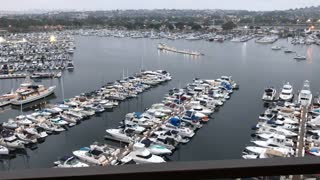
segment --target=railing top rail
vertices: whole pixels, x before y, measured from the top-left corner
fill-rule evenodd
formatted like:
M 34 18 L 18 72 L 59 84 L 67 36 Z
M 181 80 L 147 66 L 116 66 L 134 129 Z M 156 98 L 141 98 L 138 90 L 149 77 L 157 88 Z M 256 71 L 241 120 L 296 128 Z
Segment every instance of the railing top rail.
M 99 167 L 79 168 L 73 168 L 63 169 L 57 168 L 37 169 L 19 170 L 0 172 L 0 179 L 67 179 L 80 177 L 88 179 L 89 178 L 110 178 L 125 179 L 132 178 L 141 180 L 144 179 L 176 179 L 201 179 L 224 178 L 250 177 L 263 176 L 295 175 L 300 174 L 313 174 L 320 173 L 320 158 L 314 157 L 306 157 L 304 158 L 276 158 L 253 160 L 222 160 L 206 161 L 184 162 L 173 162 L 158 164 L 130 165 L 120 166 Z

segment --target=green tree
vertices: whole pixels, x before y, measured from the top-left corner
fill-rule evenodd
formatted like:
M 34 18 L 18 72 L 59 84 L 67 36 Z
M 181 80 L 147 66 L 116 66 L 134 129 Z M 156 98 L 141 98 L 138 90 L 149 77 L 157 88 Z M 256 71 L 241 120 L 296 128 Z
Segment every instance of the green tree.
M 223 30 L 231 30 L 237 27 L 237 25 L 231 21 L 229 21 L 225 23 L 222 25 Z

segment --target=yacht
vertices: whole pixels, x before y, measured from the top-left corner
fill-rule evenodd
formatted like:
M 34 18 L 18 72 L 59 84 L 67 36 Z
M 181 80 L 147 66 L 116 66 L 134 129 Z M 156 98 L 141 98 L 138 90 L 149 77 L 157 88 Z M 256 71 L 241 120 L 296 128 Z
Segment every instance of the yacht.
M 287 82 L 283 87 L 281 92 L 279 96 L 280 99 L 286 101 L 290 101 L 292 100 L 294 95 L 293 94 L 293 89 L 292 84 L 291 86 L 289 82 Z
M 67 67 L 65 68 L 72 70 L 70 69 L 74 69 L 74 65 L 72 61 L 70 61 L 67 63 Z
M 128 130 L 130 129 L 125 130 L 121 129 L 107 129 L 106 132 L 107 133 L 105 137 L 107 139 L 109 139 L 122 142 L 129 143 L 133 141 L 134 141 L 133 135 L 131 134 L 133 134 L 133 130 Z
M 15 138 L 5 139 L 7 138 L 0 138 L 0 145 L 3 146 L 7 147 L 9 149 L 25 149 L 25 148 L 24 144 L 25 145 L 22 141 L 18 140 L 17 140 L 16 136 Z
M 145 146 L 152 154 L 157 155 L 162 155 L 171 154 L 172 152 L 172 151 L 164 146 L 156 144 L 154 144 L 151 140 L 147 139 L 142 139 L 140 143 L 144 144 Z
M 121 123 L 120 129 L 121 128 L 127 130 L 132 130 L 134 133 L 139 134 L 140 134 L 146 130 L 147 129 L 131 121 L 127 120 L 123 120 Z
M 58 161 L 54 162 L 55 166 L 59 168 L 76 168 L 85 167 L 89 167 L 89 165 L 80 161 L 74 156 L 65 156 L 61 158 Z
M 298 55 L 297 55 L 293 58 L 296 60 L 306 60 L 307 59 L 306 56 Z
M 289 49 L 287 49 L 283 51 L 285 52 L 283 53 L 295 53 L 295 51 Z
M 263 147 L 283 147 L 281 148 L 293 147 L 294 143 L 293 143 L 292 139 L 287 139 L 284 135 L 272 134 L 273 135 L 267 134 L 260 134 L 259 138 L 260 137 L 267 139 L 266 141 L 259 140 L 253 141 L 252 142 L 257 145 Z
M 3 146 L 0 145 L 0 155 L 8 155 L 9 153 L 9 149 L 7 147 Z
M 306 80 L 304 83 L 303 87 L 299 94 L 298 99 L 298 103 L 299 103 L 304 106 L 310 106 L 312 103 L 312 94 L 310 89 L 310 85 L 309 81 Z
M 56 86 L 52 86 L 48 88 L 47 88 L 42 85 L 36 85 L 31 82 L 30 77 L 27 77 L 25 81 L 20 86 L 16 91 L 18 98 L 12 101 L 11 104 L 16 105 L 21 105 L 33 102 L 44 98 L 54 93 Z
M 279 46 L 272 46 L 271 49 L 274 50 L 281 50 L 283 48 Z
M 83 148 L 78 149 L 80 150 L 73 151 L 73 155 L 75 156 L 81 160 L 92 164 L 99 165 L 103 165 L 103 163 L 108 159 L 104 156 L 103 152 L 96 150 L 91 150 L 91 149 L 87 147 L 83 147 Z
M 276 89 L 275 89 L 271 87 L 272 88 L 266 88 L 263 95 L 262 100 L 268 101 L 272 101 L 275 100 L 276 94 Z
M 174 130 L 172 131 L 177 131 L 179 135 L 181 135 L 183 137 L 191 138 L 195 135 L 194 131 L 186 127 L 178 127 L 174 125 L 173 125 L 170 123 L 166 123 L 166 124 L 161 126 L 162 129 L 171 131 Z
M 162 157 L 155 155 L 154 155 L 146 148 L 144 144 L 140 143 L 135 143 L 133 146 L 133 151 L 132 151 L 126 156 L 130 157 L 133 160 L 138 164 L 156 163 L 164 163 L 165 161 Z
M 247 146 L 245 150 L 249 152 L 250 153 L 243 156 L 246 159 L 254 159 L 259 158 L 264 159 L 262 158 L 279 157 L 289 157 L 295 154 L 291 151 L 285 148 L 275 147 L 271 147 L 267 148 L 261 147 L 251 146 Z
M 275 127 L 271 127 L 265 124 L 263 126 L 262 124 L 256 132 L 258 134 L 272 134 L 276 133 L 277 134 L 284 135 L 286 137 L 294 137 L 298 136 L 298 134 L 283 128 L 279 126 Z

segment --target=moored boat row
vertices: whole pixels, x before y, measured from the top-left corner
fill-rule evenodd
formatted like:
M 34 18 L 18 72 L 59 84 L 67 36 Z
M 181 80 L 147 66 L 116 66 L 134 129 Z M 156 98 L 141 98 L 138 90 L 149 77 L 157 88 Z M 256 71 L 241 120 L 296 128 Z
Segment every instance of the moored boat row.
M 98 90 L 88 93 L 84 93 L 73 98 L 65 99 L 64 102 L 52 105 L 47 105 L 47 107 L 43 109 L 34 111 L 33 113 L 26 115 L 21 115 L 2 123 L 2 128 L 1 132 L 5 132 L 4 134 L 0 134 L 0 144 L 2 149 L 8 148 L 8 153 L 17 149 L 24 149 L 26 145 L 30 144 L 34 145 L 45 139 L 45 137 L 51 134 L 58 134 L 78 124 L 83 120 L 87 119 L 96 114 L 100 113 L 117 106 L 123 100 L 135 97 L 139 94 L 152 87 L 167 81 L 171 80 L 171 76 L 168 72 L 161 70 L 155 71 L 145 71 L 138 73 L 134 76 L 128 77 L 112 83 L 109 83 Z M 39 97 L 52 93 L 54 88 L 45 89 L 43 86 L 35 85 L 25 81 L 16 92 L 17 93 L 27 96 L 33 90 L 38 90 L 37 95 L 30 98 L 21 98 L 25 96 L 16 97 L 12 94 L 13 98 L 10 103 L 20 105 Z M 5 98 L 9 99 L 12 97 L 6 94 Z
M 289 83 L 285 84 L 280 92 L 279 99 L 276 98 L 276 89 L 271 87 L 266 89 L 263 95 L 263 100 L 269 101 L 268 107 L 264 113 L 260 114 L 258 124 L 251 128 L 255 131 L 252 135 L 251 145 L 247 146 L 243 152 L 243 158 L 246 159 L 269 158 L 276 157 L 285 157 L 304 156 L 301 152 L 304 147 L 305 139 L 303 132 L 306 127 L 308 132 L 311 128 L 305 125 L 315 126 L 314 121 L 309 119 L 308 113 L 303 110 L 306 109 L 313 109 L 314 105 L 312 101 L 313 97 L 310 89 L 310 85 L 309 81 L 305 81 L 302 88 L 298 94 L 297 99 L 293 101 L 294 97 L 293 86 Z
M 182 144 L 187 144 L 196 133 L 200 129 L 210 120 L 210 115 L 214 113 L 215 109 L 223 105 L 233 92 L 238 86 L 229 76 L 222 76 L 221 78 L 212 80 L 202 80 L 196 79 L 185 88 L 181 89 L 180 88 L 170 90 L 161 103 L 154 104 L 144 112 L 138 112 L 128 113 L 120 123 L 119 127 L 112 129 L 107 129 L 105 137 L 106 139 L 127 144 L 129 145 L 124 148 L 119 147 L 116 155 L 103 154 L 103 156 L 95 155 L 92 159 L 92 149 L 88 148 L 81 148 L 73 153 L 73 158 L 77 159 L 78 164 L 83 163 L 89 165 L 119 165 L 133 162 L 137 164 L 150 163 L 160 163 L 165 162 L 165 157 L 171 154 Z M 62 168 L 67 166 L 58 166 Z M 80 152 L 81 151 L 86 151 L 86 153 Z M 110 146 L 106 144 L 102 146 Z

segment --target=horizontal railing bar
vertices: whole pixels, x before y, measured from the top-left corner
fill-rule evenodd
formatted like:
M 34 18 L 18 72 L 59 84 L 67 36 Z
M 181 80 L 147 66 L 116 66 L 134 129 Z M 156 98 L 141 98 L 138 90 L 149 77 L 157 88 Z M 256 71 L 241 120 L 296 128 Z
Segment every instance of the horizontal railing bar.
M 79 168 L 58 168 L 36 169 L 19 170 L 0 172 L 0 179 L 67 179 L 79 177 L 87 178 L 110 178 L 125 179 L 132 178 L 141 180 L 146 179 L 150 180 L 150 178 L 155 179 L 201 179 L 224 178 L 232 178 L 264 176 L 294 175 L 305 174 L 316 174 L 320 172 L 320 158 L 316 157 L 307 157 L 303 158 L 275 158 L 252 160 L 222 160 L 206 161 L 184 162 L 173 162 L 158 164 L 130 165 L 120 166 L 99 167 Z

